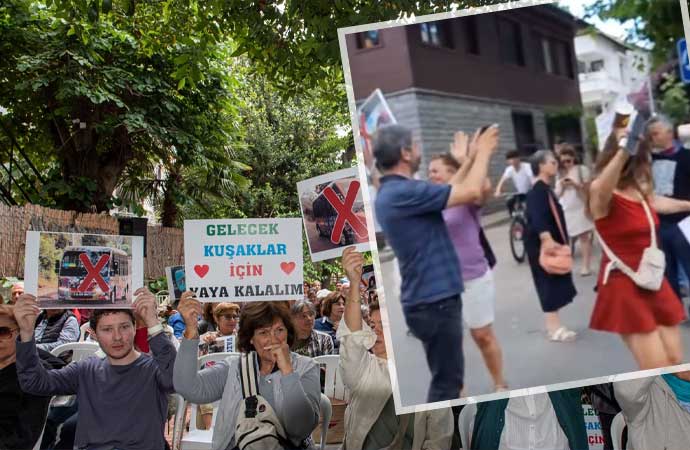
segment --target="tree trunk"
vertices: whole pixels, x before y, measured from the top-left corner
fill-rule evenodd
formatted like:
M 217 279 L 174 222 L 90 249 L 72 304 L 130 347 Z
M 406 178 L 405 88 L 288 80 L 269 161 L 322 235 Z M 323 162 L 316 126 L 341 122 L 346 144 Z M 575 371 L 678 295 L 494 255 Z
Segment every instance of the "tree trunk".
M 168 174 L 164 186 L 163 201 L 161 217 L 161 225 L 165 227 L 175 227 L 179 213 L 179 209 L 176 201 L 177 195 L 182 178 L 176 167 L 175 169 Z

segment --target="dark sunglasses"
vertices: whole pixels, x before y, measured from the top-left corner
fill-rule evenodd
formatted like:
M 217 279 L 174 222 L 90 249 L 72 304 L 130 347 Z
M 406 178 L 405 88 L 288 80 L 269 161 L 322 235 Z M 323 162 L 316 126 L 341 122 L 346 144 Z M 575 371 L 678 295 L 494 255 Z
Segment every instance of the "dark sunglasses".
M 16 330 L 17 332 L 17 328 L 4 327 L 0 327 L 0 338 L 5 339 L 9 339 Z

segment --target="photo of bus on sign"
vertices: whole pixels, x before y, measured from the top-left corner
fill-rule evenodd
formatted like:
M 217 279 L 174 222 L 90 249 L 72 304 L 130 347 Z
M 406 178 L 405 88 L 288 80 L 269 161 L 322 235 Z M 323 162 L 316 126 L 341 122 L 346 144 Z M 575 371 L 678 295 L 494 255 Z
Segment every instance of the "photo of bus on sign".
M 120 308 L 129 306 L 132 302 L 132 294 L 141 284 L 132 275 L 143 271 L 143 255 L 139 257 L 138 265 L 136 255 L 144 249 L 141 237 L 68 233 L 29 232 L 27 236 L 26 291 L 35 285 L 37 300 L 42 308 Z

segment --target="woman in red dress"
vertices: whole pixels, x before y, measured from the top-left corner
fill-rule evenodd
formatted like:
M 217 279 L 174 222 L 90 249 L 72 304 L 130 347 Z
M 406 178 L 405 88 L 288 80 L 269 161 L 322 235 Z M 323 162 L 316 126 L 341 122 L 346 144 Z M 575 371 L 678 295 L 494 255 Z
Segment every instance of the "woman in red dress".
M 618 144 L 626 133 L 625 129 L 617 129 L 609 136 L 606 145 L 595 166 L 595 177 L 590 186 L 588 204 L 597 232 L 616 257 L 635 272 L 638 268 L 644 249 L 653 244 L 650 217 L 654 224 L 654 233 L 658 230 L 659 220 L 656 212 L 669 213 L 690 210 L 690 202 L 676 200 L 654 194 L 650 160 L 650 144 L 641 139 L 636 155 L 632 156 Z M 591 329 L 613 332 L 619 334 L 632 353 L 641 370 L 680 364 L 683 358 L 683 353 L 679 325 L 686 317 L 681 303 L 665 277 L 658 291 L 647 290 L 637 286 L 633 280 L 617 268 L 606 274 L 610 259 L 604 254 L 602 258 L 597 287 L 597 297 L 590 324 Z M 643 201 L 649 206 L 649 218 Z

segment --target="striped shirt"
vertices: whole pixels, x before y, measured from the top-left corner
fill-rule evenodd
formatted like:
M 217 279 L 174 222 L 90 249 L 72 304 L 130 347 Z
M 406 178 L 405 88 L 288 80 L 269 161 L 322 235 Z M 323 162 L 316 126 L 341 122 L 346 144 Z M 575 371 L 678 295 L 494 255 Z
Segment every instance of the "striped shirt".
M 334 346 L 332 338 L 328 334 L 315 330 L 313 330 L 308 338 L 302 340 L 296 339 L 293 348 L 294 352 L 304 356 L 311 357 L 334 354 Z

